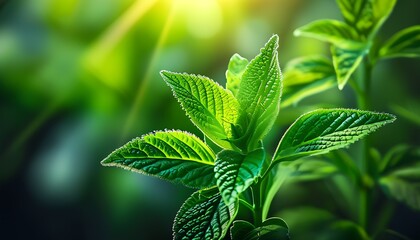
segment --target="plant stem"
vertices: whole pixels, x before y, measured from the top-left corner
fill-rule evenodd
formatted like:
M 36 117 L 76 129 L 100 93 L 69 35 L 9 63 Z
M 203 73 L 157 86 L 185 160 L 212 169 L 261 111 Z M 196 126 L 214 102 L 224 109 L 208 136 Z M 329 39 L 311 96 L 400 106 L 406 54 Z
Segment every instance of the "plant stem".
M 262 204 L 261 197 L 262 199 L 261 190 L 261 182 L 263 181 L 259 180 L 252 188 L 253 197 L 254 203 L 254 224 L 255 226 L 259 226 L 261 225 L 263 221 L 262 210 Z
M 368 138 L 364 138 L 362 142 L 362 155 L 359 167 L 361 172 L 361 184 L 359 187 L 359 222 L 360 226 L 367 230 L 368 218 L 369 214 L 368 211 L 370 204 L 369 188 L 366 181 L 369 177 L 371 172 L 370 166 L 369 154 L 370 144 Z M 362 70 L 363 75 L 361 79 L 362 83 L 362 88 L 356 89 L 358 103 L 358 107 L 363 110 L 369 110 L 371 105 L 369 97 L 370 95 L 370 91 L 372 68 L 373 67 L 368 57 L 363 60 Z

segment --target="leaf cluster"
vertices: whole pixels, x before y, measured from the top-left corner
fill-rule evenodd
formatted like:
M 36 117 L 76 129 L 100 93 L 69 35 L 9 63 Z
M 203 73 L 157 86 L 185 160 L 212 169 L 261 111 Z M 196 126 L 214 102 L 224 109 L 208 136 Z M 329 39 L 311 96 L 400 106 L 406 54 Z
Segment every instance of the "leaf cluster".
M 378 37 L 379 31 L 391 13 L 397 0 L 336 0 L 343 18 L 343 21 L 332 19 L 317 20 L 300 27 L 294 31 L 294 35 L 308 37 L 327 42 L 331 45 L 330 50 L 332 61 L 323 56 L 305 56 L 289 62 L 285 71 L 285 95 L 290 96 L 287 101 L 283 102 L 284 107 L 294 104 L 306 97 L 326 90 L 336 86 L 341 90 L 346 86 L 365 58 L 372 68 L 378 60 L 400 57 L 420 57 L 420 25 L 408 27 L 396 33 L 385 42 L 381 42 Z M 350 81 L 353 86 L 358 89 L 364 86 L 357 86 L 357 81 Z
M 205 136 L 206 142 L 189 133 L 177 130 L 154 132 L 132 140 L 113 152 L 101 162 L 106 166 L 114 166 L 157 177 L 193 188 L 198 189 L 181 207 L 175 219 L 173 229 L 174 239 L 221 239 L 230 231 L 232 239 L 289 239 L 288 226 L 281 218 L 267 218 L 267 213 L 272 199 L 277 189 L 277 178 L 282 176 L 278 169 L 279 163 L 291 163 L 302 159 L 302 157 L 323 154 L 336 149 L 346 147 L 386 124 L 394 121 L 395 117 L 389 114 L 350 109 L 320 109 L 302 115 L 290 126 L 281 139 L 274 154 L 269 154 L 264 145 L 264 138 L 271 129 L 279 113 L 283 81 L 278 61 L 278 35 L 273 35 L 255 58 L 250 61 L 235 53 L 230 60 L 226 74 L 227 81 L 225 88 L 206 76 L 162 71 L 161 75 L 190 119 Z M 242 220 L 235 220 L 240 206 L 250 210 L 254 215 L 253 223 Z M 325 60 L 318 57 L 316 64 L 325 65 L 325 72 L 334 73 Z M 311 67 L 311 63 L 297 60 L 296 69 L 302 66 Z M 208 141 L 214 143 L 222 150 L 215 152 Z M 291 100 L 286 96 L 285 101 Z M 312 73 L 308 72 L 308 79 Z

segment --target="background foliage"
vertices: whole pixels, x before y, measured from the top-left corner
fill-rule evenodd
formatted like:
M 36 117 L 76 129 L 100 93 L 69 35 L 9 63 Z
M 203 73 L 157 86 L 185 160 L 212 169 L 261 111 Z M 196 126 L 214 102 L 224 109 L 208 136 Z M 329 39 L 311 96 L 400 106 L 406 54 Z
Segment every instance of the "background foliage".
M 118 239 L 120 235 L 127 239 L 168 239 L 171 235 L 171 225 L 179 207 L 193 190 L 141 175 L 99 166 L 99 161 L 114 149 L 132 138 L 157 129 L 183 129 L 201 136 L 185 115 L 159 75 L 161 69 L 201 74 L 212 77 L 224 86 L 225 72 L 230 56 L 236 51 L 249 60 L 273 33 L 280 34 L 279 59 L 281 69 L 293 58 L 320 53 L 328 54 L 328 45 L 314 39 L 293 37 L 293 30 L 311 21 L 323 18 L 341 19 L 336 1 L 324 0 L 309 1 L 241 0 L 129 0 L 113 1 L 106 4 L 98 0 L 77 1 L 71 0 L 54 1 L 50 0 L 0 1 L 0 164 L 0 230 L 6 238 L 22 239 L 29 237 L 36 239 Z M 380 62 L 374 70 L 372 86 L 372 110 L 389 112 L 397 115 L 398 121 L 373 135 L 372 140 L 382 154 L 398 143 L 420 144 L 420 80 L 419 59 L 396 58 Z M 277 213 L 291 225 L 304 228 L 305 220 L 318 215 L 321 223 L 332 221 L 334 217 L 316 212 L 313 207 L 323 207 L 340 216 L 339 210 L 334 208 L 334 193 L 323 180 L 285 184 L 273 204 L 273 214 Z M 302 113 L 320 107 L 357 107 L 352 90 L 347 85 L 341 92 L 335 88 L 301 101 L 297 107 L 292 106 L 282 109 L 279 118 L 269 135 L 273 149 L 286 127 Z M 400 0 L 379 34 L 386 39 L 403 28 L 420 23 L 418 12 L 420 2 Z M 418 213 L 398 203 L 390 225 L 414 239 L 420 237 L 415 225 L 420 221 Z M 347 152 L 357 158 L 357 146 Z M 151 234 L 151 230 L 159 227 L 160 231 Z M 308 235 L 312 229 L 306 226 Z

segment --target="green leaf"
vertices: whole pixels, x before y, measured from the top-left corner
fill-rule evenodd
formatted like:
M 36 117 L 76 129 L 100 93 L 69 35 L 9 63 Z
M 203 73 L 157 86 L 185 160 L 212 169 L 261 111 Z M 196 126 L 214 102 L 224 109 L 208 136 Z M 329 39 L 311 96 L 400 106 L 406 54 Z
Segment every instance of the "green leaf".
M 358 33 L 354 29 L 347 24 L 343 22 L 335 20 L 329 19 L 325 19 L 321 20 L 318 20 L 310 23 L 295 30 L 294 33 L 295 36 L 302 36 L 311 37 L 319 40 L 328 42 L 339 47 L 347 49 L 358 49 L 365 44 L 361 42 L 360 43 Z
M 332 63 L 327 57 L 320 55 L 316 55 L 312 56 L 299 57 L 288 62 L 285 68 L 284 73 L 284 78 L 283 83 L 285 89 L 291 86 L 311 83 L 320 79 L 327 78 L 335 75 L 335 71 Z
M 190 133 L 179 131 L 159 131 L 154 133 L 145 135 L 140 138 L 134 139 L 112 153 L 100 163 L 105 166 L 114 166 L 119 167 L 136 172 L 157 177 L 193 188 L 202 188 L 216 185 L 213 171 L 215 155 L 211 149 L 207 146 L 198 138 Z
M 274 217 L 268 219 L 261 224 L 261 226 L 257 227 L 246 221 L 239 220 L 234 222 L 231 231 L 231 236 L 232 240 L 274 240 L 272 239 L 280 240 L 284 240 L 282 239 L 288 240 L 290 239 L 289 235 L 288 226 L 281 218 Z
M 232 92 L 235 97 L 237 94 L 242 77 L 242 75 L 244 72 L 248 64 L 248 60 L 247 59 L 242 57 L 238 54 L 234 54 L 231 58 L 228 65 L 228 69 L 226 72 L 226 80 L 227 78 L 226 88 Z
M 182 73 L 176 73 L 165 71 L 161 71 L 162 77 L 172 89 L 174 94 L 193 123 L 207 136 L 214 142 L 224 148 L 233 148 L 228 140 L 232 138 L 233 134 L 231 126 L 236 123 L 239 113 L 239 104 L 230 91 L 226 90 L 212 80 L 206 77 L 197 75 Z
M 406 97 L 404 103 L 400 105 L 395 104 L 391 104 L 391 109 L 398 115 L 404 118 L 412 123 L 417 125 L 417 127 L 420 127 L 420 99 L 410 98 Z
M 353 222 L 348 220 L 339 220 L 330 224 L 329 229 L 330 232 L 327 239 L 352 239 L 365 240 L 369 240 L 371 239 L 364 229 L 360 226 Z
M 340 9 L 345 20 L 349 25 L 354 27 L 362 36 L 369 37 L 371 40 L 391 13 L 397 0 L 337 0 Z
M 256 179 L 259 175 L 265 159 L 265 152 L 262 147 L 251 152 L 246 155 L 230 150 L 224 150 L 217 154 L 214 170 L 218 186 L 222 196 L 226 204 L 230 204 L 236 200 L 239 194 L 246 190 Z
M 382 47 L 379 52 L 380 57 L 386 58 L 401 57 L 420 57 L 420 25 L 416 25 L 402 30 L 393 35 Z
M 278 36 L 274 35 L 261 50 L 260 54 L 255 57 L 247 66 L 245 71 L 242 76 L 242 80 L 237 94 L 237 98 L 242 108 L 246 113 L 245 119 L 241 122 L 247 122 L 243 136 L 246 138 L 248 150 L 253 150 L 261 138 L 266 135 L 273 125 L 279 111 L 282 83 L 277 51 L 278 45 Z
M 348 109 L 320 109 L 305 114 L 298 118 L 289 128 L 283 136 L 277 149 L 273 159 L 283 161 L 296 159 L 305 156 L 325 153 L 337 149 L 345 147 L 358 140 L 386 124 L 394 121 L 395 117 L 390 114 Z
M 183 239 L 181 240 L 198 239 L 223 239 L 227 232 L 231 223 L 234 219 L 237 213 L 238 205 L 237 201 L 227 205 L 222 200 L 220 194 L 217 193 L 217 189 L 211 189 L 209 190 L 195 192 L 181 207 L 176 216 L 173 228 L 174 240 Z
M 393 146 L 385 155 L 380 161 L 379 170 L 382 173 L 389 173 L 395 170 L 414 163 L 420 159 L 420 148 L 415 148 L 405 144 L 398 144 L 400 145 Z
M 300 181 L 308 181 L 316 180 L 328 177 L 337 172 L 337 168 L 329 162 L 318 159 L 309 159 L 306 158 L 302 159 L 298 159 L 294 161 L 281 162 L 279 167 L 285 167 L 290 168 L 290 171 L 284 171 L 289 173 L 289 179 Z
M 333 64 L 336 72 L 338 87 L 341 91 L 343 89 L 347 82 L 360 64 L 363 59 L 364 55 L 366 55 L 367 51 L 366 49 L 357 49 L 349 50 L 336 47 L 332 46 L 331 49 L 333 60 Z
M 241 220 L 235 220 L 230 230 L 231 238 L 233 240 L 243 240 L 243 237 L 247 235 L 247 234 L 255 229 L 255 226 L 247 221 Z
M 420 211 L 420 164 L 418 163 L 413 166 L 397 170 L 381 178 L 380 179 L 380 184 L 382 188 L 387 194 L 396 199 L 406 204 L 412 208 Z
M 282 101 L 281 106 L 285 107 L 297 103 L 304 98 L 324 91 L 333 87 L 336 85 L 335 71 L 332 62 L 327 58 L 323 56 L 309 56 L 295 59 L 289 62 L 286 67 L 284 73 L 284 78 L 283 82 L 284 84 Z

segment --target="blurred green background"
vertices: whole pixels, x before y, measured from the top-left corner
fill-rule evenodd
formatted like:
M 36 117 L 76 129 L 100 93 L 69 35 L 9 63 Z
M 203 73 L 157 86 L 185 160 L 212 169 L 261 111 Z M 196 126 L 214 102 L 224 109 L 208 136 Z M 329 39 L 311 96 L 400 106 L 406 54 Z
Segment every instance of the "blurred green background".
M 90 0 L 2 0 L 0 4 L 0 178 L 0 239 L 170 239 L 172 222 L 178 209 L 193 190 L 120 169 L 102 167 L 99 162 L 113 150 L 133 138 L 154 130 L 167 129 L 183 129 L 202 136 L 188 119 L 159 75 L 161 69 L 206 75 L 222 84 L 230 56 L 237 52 L 250 60 L 274 32 L 280 36 L 279 59 L 282 68 L 292 58 L 320 53 L 328 55 L 328 45 L 312 39 L 293 37 L 293 30 L 313 20 L 324 18 L 342 19 L 334 0 L 126 0 L 112 1 Z M 391 112 L 398 116 L 398 121 L 375 134 L 375 146 L 383 151 L 401 142 L 419 146 L 420 86 L 420 59 L 396 59 L 383 61 L 375 68 L 373 80 L 373 110 Z M 291 107 L 281 111 L 277 125 L 270 135 L 272 149 L 286 128 L 300 113 L 318 107 L 357 107 L 353 91 L 347 86 L 342 92 L 334 89 L 301 102 L 297 108 Z M 310 184 L 285 187 L 273 204 L 273 214 L 298 206 L 331 201 L 324 188 Z M 400 0 L 380 33 L 385 40 L 400 29 L 420 23 L 420 1 Z M 419 215 L 406 207 L 398 205 L 398 211 L 390 223 L 414 239 L 420 236 L 418 232 Z

